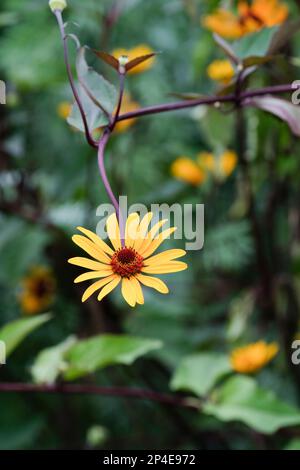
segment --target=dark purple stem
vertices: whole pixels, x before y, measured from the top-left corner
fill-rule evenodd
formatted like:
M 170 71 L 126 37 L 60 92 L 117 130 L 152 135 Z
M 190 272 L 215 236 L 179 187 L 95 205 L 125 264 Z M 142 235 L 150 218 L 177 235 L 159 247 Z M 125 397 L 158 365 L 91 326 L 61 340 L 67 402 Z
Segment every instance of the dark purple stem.
M 119 95 L 117 107 L 113 120 L 110 126 L 112 132 L 118 120 L 121 108 L 124 92 L 125 78 L 125 74 L 119 72 Z
M 104 132 L 99 142 L 98 149 L 98 165 L 100 173 L 104 186 L 109 197 L 116 211 L 116 213 L 119 223 L 121 237 L 122 245 L 124 245 L 124 239 L 125 229 L 122 215 L 120 209 L 119 204 L 113 192 L 107 177 L 104 161 L 105 148 L 110 136 L 111 131 L 107 129 Z
M 175 406 L 179 406 L 187 408 L 191 408 L 199 410 L 200 404 L 196 400 L 192 401 L 179 396 L 162 393 L 150 390 L 122 387 L 106 387 L 88 384 L 66 384 L 44 385 L 21 383 L 0 383 L 0 392 L 9 392 L 26 393 L 30 392 L 55 393 L 86 394 L 93 394 L 105 396 L 116 396 L 130 398 L 144 399 Z
M 92 147 L 97 148 L 98 144 L 92 137 L 88 125 L 85 113 L 79 96 L 77 90 L 75 86 L 74 79 L 72 73 L 71 67 L 69 61 L 67 43 L 67 37 L 65 33 L 65 30 L 61 11 L 55 10 L 54 14 L 55 14 L 58 23 L 63 44 L 64 55 L 64 59 L 66 67 L 67 73 L 74 98 L 78 106 L 82 119 L 85 131 L 86 138 L 88 142 Z
M 178 110 L 185 109 L 202 105 L 212 105 L 217 103 L 236 102 L 236 94 L 229 94 L 231 95 L 205 97 L 193 100 L 186 100 L 173 103 L 166 103 L 138 109 L 134 111 L 122 114 L 118 117 L 118 121 L 160 113 Z M 270 94 L 277 94 L 290 92 L 299 88 L 300 86 L 296 86 L 292 84 L 284 84 L 280 85 L 272 86 L 259 89 L 249 90 L 239 94 L 239 99 L 241 102 L 245 99 L 258 96 L 262 96 Z

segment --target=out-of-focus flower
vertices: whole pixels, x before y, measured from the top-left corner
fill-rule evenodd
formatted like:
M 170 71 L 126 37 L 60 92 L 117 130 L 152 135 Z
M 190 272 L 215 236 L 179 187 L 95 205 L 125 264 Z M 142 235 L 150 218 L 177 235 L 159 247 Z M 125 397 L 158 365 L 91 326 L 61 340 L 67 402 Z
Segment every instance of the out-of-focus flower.
M 227 150 L 219 156 L 212 155 L 214 154 L 207 152 L 202 152 L 198 154 L 197 161 L 200 167 L 205 171 L 209 172 L 218 179 L 223 179 L 229 177 L 232 173 L 236 167 L 238 159 L 237 158 L 237 154 L 231 150 Z
M 132 100 L 131 96 L 127 93 L 124 93 L 121 107 L 120 111 L 120 115 L 121 114 L 133 111 L 139 108 L 139 103 L 135 102 L 137 101 Z M 126 131 L 135 123 L 136 119 L 137 118 L 131 118 L 133 119 L 123 120 L 125 121 L 120 121 L 116 124 L 115 129 L 116 132 L 121 133 Z
M 211 63 L 208 67 L 207 70 L 208 77 L 215 81 L 217 81 L 224 85 L 227 85 L 231 81 L 235 74 L 234 68 L 230 61 L 226 59 L 222 60 L 216 60 Z
M 160 228 L 168 221 L 164 220 L 157 223 L 148 231 L 153 215 L 150 211 L 141 220 L 137 213 L 130 214 L 126 222 L 124 239 L 122 243 L 119 225 L 116 213 L 111 214 L 106 221 L 106 228 L 112 247 L 107 244 L 94 233 L 82 227 L 77 228 L 86 236 L 74 235 L 72 240 L 93 259 L 81 257 L 70 258 L 68 262 L 89 270 L 75 279 L 75 283 L 96 279 L 85 291 L 82 298 L 84 303 L 91 295 L 100 290 L 97 300 L 101 300 L 122 282 L 121 291 L 124 298 L 129 305 L 133 307 L 137 304 L 144 304 L 144 299 L 141 284 L 152 288 L 164 294 L 168 293 L 168 289 L 165 283 L 158 278 L 150 275 L 157 274 L 162 274 L 178 272 L 187 268 L 187 264 L 176 260 L 186 254 L 185 250 L 177 249 L 171 249 L 152 256 L 155 251 L 165 239 L 169 237 L 176 229 L 175 227 L 166 229 L 159 233 Z
M 145 44 L 141 44 L 131 49 L 120 48 L 113 50 L 112 53 L 113 56 L 118 59 L 123 56 L 127 56 L 129 61 L 130 61 L 138 57 L 153 53 L 154 52 L 151 47 Z M 153 57 L 138 65 L 129 71 L 128 74 L 136 74 L 141 73 L 151 68 L 154 62 L 155 58 Z
M 240 37 L 243 33 L 243 28 L 235 14 L 229 11 L 222 9 L 218 9 L 213 13 L 204 17 L 202 21 L 203 26 L 225 38 L 231 39 L 235 39 Z
M 59 103 L 57 107 L 57 112 L 58 116 L 65 120 L 69 117 L 70 114 L 72 109 L 72 105 L 70 102 L 66 101 L 63 101 Z
M 33 267 L 28 275 L 23 279 L 21 292 L 19 296 L 19 301 L 23 312 L 27 315 L 33 315 L 41 312 L 48 308 L 53 301 L 55 292 L 56 282 L 50 269 L 42 266 Z
M 171 168 L 171 174 L 176 178 L 183 181 L 193 185 L 198 185 L 202 183 L 205 179 L 205 174 L 204 172 L 195 161 L 188 157 L 183 156 L 178 158 L 172 163 Z
M 205 16 L 202 23 L 207 28 L 223 37 L 230 39 L 235 39 L 249 33 L 257 31 L 264 27 L 271 27 L 280 24 L 285 21 L 288 15 L 288 9 L 287 5 L 279 0 L 254 0 L 250 3 L 243 0 L 238 1 L 238 10 L 237 14 L 227 10 L 222 9 L 218 9 L 212 14 Z
M 237 348 L 233 350 L 230 356 L 230 360 L 232 368 L 237 372 L 246 374 L 249 373 L 254 373 L 261 369 L 275 357 L 279 350 L 278 344 L 274 342 L 269 344 L 264 341 L 258 341 L 258 342 L 247 345 L 246 346 Z

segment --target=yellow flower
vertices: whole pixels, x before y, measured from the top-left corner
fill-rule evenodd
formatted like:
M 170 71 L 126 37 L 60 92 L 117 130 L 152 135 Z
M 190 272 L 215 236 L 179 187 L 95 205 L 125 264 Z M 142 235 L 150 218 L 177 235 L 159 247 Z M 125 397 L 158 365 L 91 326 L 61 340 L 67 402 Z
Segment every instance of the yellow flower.
M 57 107 L 57 112 L 58 116 L 65 120 L 68 118 L 71 112 L 72 108 L 72 104 L 66 101 L 64 101 L 60 103 L 59 104 Z
M 127 56 L 129 61 L 135 58 L 149 54 L 154 52 L 151 47 L 145 44 L 141 44 L 131 49 L 119 48 L 112 51 L 112 55 L 117 59 L 122 56 Z M 129 71 L 128 74 L 136 74 L 141 73 L 151 68 L 154 62 L 155 58 L 153 57 L 138 65 Z
M 131 99 L 131 97 L 128 93 L 124 93 L 121 107 L 120 111 L 120 115 L 121 114 L 133 111 L 139 108 L 139 103 L 138 103 Z M 123 120 L 125 121 L 120 121 L 116 124 L 115 129 L 116 132 L 121 133 L 126 131 L 135 123 L 136 119 L 137 118 L 132 118 L 134 119 Z
M 205 171 L 212 173 L 216 178 L 223 179 L 230 176 L 234 170 L 236 166 L 238 161 L 237 156 L 235 152 L 231 150 L 228 150 L 218 156 L 216 156 L 211 153 L 207 152 L 203 152 L 199 153 L 197 157 L 197 161 L 200 167 Z
M 230 358 L 231 365 L 234 370 L 239 373 L 253 373 L 259 370 L 272 360 L 279 350 L 278 344 L 274 342 L 269 344 L 268 344 L 263 341 L 258 341 L 258 342 L 247 345 L 246 346 L 237 348 L 231 353 Z
M 32 269 L 28 276 L 23 279 L 22 284 L 22 290 L 19 296 L 20 305 L 24 313 L 28 315 L 36 314 L 48 308 L 54 298 L 55 287 L 56 285 L 55 280 L 51 272 L 47 267 L 37 266 Z
M 231 175 L 235 168 L 237 164 L 237 156 L 235 152 L 230 150 L 226 150 L 219 158 L 219 166 L 223 175 L 227 176 L 227 177 Z
M 203 18 L 203 25 L 207 28 L 223 37 L 230 39 L 235 39 L 249 33 L 257 31 L 264 27 L 271 27 L 280 24 L 285 21 L 288 15 L 288 8 L 286 4 L 281 2 L 278 0 L 254 0 L 250 3 L 244 0 L 240 0 L 238 3 L 238 14 L 236 15 L 232 12 L 220 8 L 210 15 Z
M 239 22 L 237 17 L 231 12 L 223 9 L 219 9 L 210 15 L 205 16 L 202 22 L 204 27 L 216 33 L 225 38 L 232 39 L 236 39 L 243 35 L 243 30 L 242 26 Z
M 229 60 L 223 59 L 225 60 L 216 60 L 214 61 L 208 66 L 207 71 L 208 76 L 213 80 L 217 81 L 223 84 L 223 85 L 227 85 L 231 80 L 234 77 L 235 73 L 234 68 Z
M 89 255 L 94 259 L 79 257 L 68 259 L 69 263 L 88 269 L 89 271 L 82 274 L 75 279 L 75 283 L 82 282 L 87 280 L 98 279 L 85 290 L 81 301 L 85 301 L 99 289 L 98 300 L 102 299 L 121 283 L 121 292 L 128 304 L 133 307 L 137 304 L 144 304 L 144 299 L 141 284 L 152 288 L 164 294 L 168 293 L 168 288 L 164 282 L 158 278 L 150 275 L 172 273 L 186 269 L 188 264 L 176 260 L 186 254 L 184 250 L 178 249 L 171 249 L 153 256 L 152 255 L 165 239 L 169 237 L 176 229 L 175 227 L 166 229 L 158 234 L 159 230 L 168 220 L 159 221 L 148 231 L 153 215 L 150 211 L 141 220 L 137 213 L 130 214 L 126 222 L 124 244 L 121 240 L 119 224 L 115 213 L 109 216 L 106 222 L 107 233 L 112 246 L 108 245 L 94 233 L 82 227 L 77 228 L 86 236 L 78 235 L 73 235 L 72 240 Z
M 191 159 L 183 156 L 178 158 L 172 163 L 171 168 L 171 172 L 174 177 L 185 182 L 189 183 L 193 185 L 198 185 L 202 183 L 205 179 L 205 175 L 201 168 Z

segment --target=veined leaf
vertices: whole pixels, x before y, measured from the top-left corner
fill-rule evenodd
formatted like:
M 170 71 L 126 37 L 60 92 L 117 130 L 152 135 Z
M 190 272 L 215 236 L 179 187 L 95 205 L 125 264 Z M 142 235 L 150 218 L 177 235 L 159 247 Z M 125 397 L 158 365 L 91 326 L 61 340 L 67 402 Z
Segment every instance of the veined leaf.
M 37 316 L 30 318 L 25 318 L 11 322 L 4 326 L 0 331 L 0 340 L 4 342 L 6 347 L 6 356 L 8 357 L 25 338 L 33 331 L 46 322 L 51 318 L 51 314 L 45 314 Z
M 40 384 L 53 384 L 56 380 L 60 373 L 66 370 L 67 366 L 68 366 L 66 361 L 65 356 L 68 350 L 76 343 L 77 339 L 75 336 L 70 336 L 63 341 L 59 344 L 41 351 L 36 358 L 32 367 L 31 368 L 31 372 L 34 382 Z
M 259 387 L 254 379 L 249 377 L 237 375 L 228 379 L 224 384 L 213 393 L 212 400 L 203 405 L 202 410 L 206 413 L 212 415 L 225 422 L 232 421 L 240 421 L 259 432 L 267 434 L 271 434 L 284 427 L 298 425 L 300 424 L 300 411 L 276 397 L 273 392 Z
M 174 390 L 188 391 L 200 396 L 206 395 L 217 382 L 220 379 L 230 372 L 232 371 L 229 361 L 226 354 L 213 353 L 202 353 L 194 354 L 183 359 L 176 370 L 171 382 L 171 389 Z
M 115 364 L 122 364 L 129 365 L 139 357 L 162 346 L 161 342 L 157 340 L 152 340 L 145 338 L 140 338 L 124 335 L 100 335 L 98 336 L 77 342 L 66 354 L 66 359 L 68 363 L 68 368 L 63 376 L 68 380 L 72 380 L 76 378 L 93 372 L 104 367 Z
M 232 49 L 235 55 L 241 60 L 251 57 L 263 57 L 267 54 L 271 44 L 274 34 L 278 31 L 278 27 L 273 27 L 271 28 L 264 28 L 257 32 L 245 35 L 240 39 L 236 41 L 232 44 Z

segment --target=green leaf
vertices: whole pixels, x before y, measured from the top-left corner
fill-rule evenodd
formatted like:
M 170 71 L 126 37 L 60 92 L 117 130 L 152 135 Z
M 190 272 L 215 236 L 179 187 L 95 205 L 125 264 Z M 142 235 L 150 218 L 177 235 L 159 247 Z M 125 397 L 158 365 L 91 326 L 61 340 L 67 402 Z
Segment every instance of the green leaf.
M 222 421 L 240 421 L 259 432 L 267 434 L 271 434 L 284 427 L 298 425 L 300 424 L 300 411 L 276 397 L 273 392 L 259 387 L 254 379 L 244 376 L 237 375 L 228 379 L 221 387 L 213 393 L 212 400 L 204 404 L 202 411 L 217 418 Z
M 0 340 L 4 342 L 6 346 L 6 357 L 8 357 L 23 340 L 33 331 L 46 322 L 51 318 L 51 314 L 44 314 L 35 317 L 18 320 L 9 323 L 3 327 L 0 331 Z
M 291 102 L 278 98 L 271 96 L 260 97 L 247 99 L 245 103 L 247 105 L 253 106 L 268 112 L 276 116 L 280 119 L 286 122 L 289 126 L 291 130 L 296 136 L 300 136 L 300 107 L 291 103 Z
M 107 117 L 99 107 L 95 105 L 93 101 L 89 98 L 87 94 L 81 90 L 78 90 L 82 105 L 83 106 L 90 132 L 100 127 L 107 125 L 109 121 Z M 74 102 L 71 112 L 67 119 L 68 124 L 82 132 L 86 131 L 85 130 L 83 124 L 81 115 L 78 106 L 76 102 Z
M 34 382 L 40 384 L 53 384 L 61 372 L 65 371 L 68 365 L 65 359 L 66 352 L 76 343 L 77 339 L 75 336 L 70 336 L 58 345 L 48 348 L 40 352 L 36 358 L 34 363 L 31 368 L 31 372 Z
M 232 45 L 232 49 L 234 53 L 239 59 L 243 60 L 247 58 L 254 57 L 263 57 L 267 54 L 272 41 L 273 36 L 277 31 L 279 27 L 273 27 L 271 28 L 264 28 L 257 32 L 243 36 L 242 38 L 236 41 Z
M 122 364 L 129 365 L 139 357 L 162 346 L 161 341 L 134 337 L 123 335 L 100 335 L 89 339 L 81 341 L 73 345 L 66 355 L 66 359 L 68 363 L 68 368 L 63 376 L 68 380 L 72 380 L 76 378 L 93 372 L 104 367 L 115 364 Z
M 217 382 L 221 378 L 232 370 L 227 357 L 223 354 L 213 353 L 198 353 L 184 358 L 176 370 L 171 382 L 171 389 L 174 390 L 189 391 L 201 396 L 206 395 L 209 391 Z
M 88 65 L 85 59 L 85 54 L 86 48 L 82 46 L 78 51 L 76 63 L 76 67 L 79 81 L 84 90 L 95 105 L 99 107 L 104 113 L 111 114 L 116 106 L 117 100 L 117 93 L 116 88 L 101 75 L 96 72 L 93 68 Z

